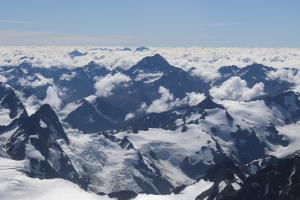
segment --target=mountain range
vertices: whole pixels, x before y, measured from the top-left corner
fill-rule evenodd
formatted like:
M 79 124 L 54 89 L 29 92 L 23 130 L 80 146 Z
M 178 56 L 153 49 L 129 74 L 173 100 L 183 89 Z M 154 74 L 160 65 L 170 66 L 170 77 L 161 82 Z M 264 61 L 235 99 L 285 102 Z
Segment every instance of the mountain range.
M 144 58 L 128 69 L 110 69 L 92 62 L 84 66 L 76 68 L 53 67 L 49 68 L 37 67 L 25 62 L 17 66 L 4 66 L 0 68 L 0 75 L 6 79 L 0 85 L 0 157 L 11 160 L 22 161 L 22 173 L 29 177 L 43 180 L 52 179 L 62 179 L 72 182 L 84 190 L 94 193 L 103 198 L 130 199 L 137 198 L 141 195 L 171 196 L 180 199 L 182 195 L 196 188 L 194 199 L 200 200 L 257 199 L 300 199 L 300 194 L 297 189 L 300 182 L 298 175 L 300 137 L 297 133 L 300 123 L 300 95 L 295 89 L 297 83 L 274 76 L 282 70 L 255 63 L 245 67 L 225 66 L 218 68 L 219 77 L 214 80 L 207 80 L 194 74 L 192 69 L 187 71 L 179 67 L 173 66 L 161 55 L 155 54 Z M 83 52 L 73 51 L 69 56 L 76 57 L 84 56 Z M 293 68 L 285 68 L 295 74 L 299 74 L 298 70 Z M 146 47 L 135 51 L 147 51 Z M 207 186 L 197 188 L 203 184 Z

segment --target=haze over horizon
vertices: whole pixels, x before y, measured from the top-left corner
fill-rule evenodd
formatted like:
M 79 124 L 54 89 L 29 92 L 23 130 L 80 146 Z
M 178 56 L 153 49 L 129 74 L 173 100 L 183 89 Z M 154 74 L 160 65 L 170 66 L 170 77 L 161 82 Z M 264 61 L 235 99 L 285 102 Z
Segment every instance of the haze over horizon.
M 162 1 L 156 0 L 149 1 L 143 0 L 128 0 L 122 1 L 112 0 L 108 1 L 104 0 L 99 1 L 93 0 L 78 2 L 71 1 L 47 0 L 43 1 L 33 0 L 27 1 L 5 0 L 1 2 L 0 15 L 0 45 L 73 45 L 116 46 L 151 46 L 160 47 L 164 46 L 175 47 L 281 47 L 300 47 L 300 42 L 298 38 L 300 31 L 299 21 L 300 17 L 298 10 L 300 2 L 296 0 L 283 1 L 279 0 L 269 0 L 263 1 L 257 0 L 242 2 L 237 0 L 219 1 L 189 0 L 185 1 L 177 0 L 166 0 Z

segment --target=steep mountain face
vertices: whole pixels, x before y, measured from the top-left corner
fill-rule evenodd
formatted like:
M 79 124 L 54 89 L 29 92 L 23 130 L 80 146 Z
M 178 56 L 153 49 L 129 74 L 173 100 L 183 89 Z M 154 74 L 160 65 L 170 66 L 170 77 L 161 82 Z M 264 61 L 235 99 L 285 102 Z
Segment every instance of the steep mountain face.
M 67 68 L 60 68 L 54 67 L 48 68 L 32 67 L 30 64 L 24 63 L 19 66 L 11 67 L 3 67 L 1 74 L 7 78 L 7 83 L 17 90 L 23 93 L 24 97 L 29 97 L 33 95 L 42 101 L 46 97 L 46 93 L 48 86 L 55 86 L 63 91 L 64 95 L 64 100 L 66 103 L 75 101 L 95 93 L 94 84 L 94 78 L 98 76 L 103 76 L 107 75 L 110 71 L 104 67 L 95 64 L 92 62 L 87 65 L 80 68 L 75 68 L 71 69 Z
M 17 118 L 22 118 L 27 116 L 27 113 L 21 101 L 16 94 L 13 88 L 12 88 L 6 84 L 2 83 L 0 83 L 0 125 L 1 129 L 10 124 Z
M 248 85 L 252 87 L 255 83 L 256 84 L 258 80 L 260 82 L 269 80 L 268 75 L 271 71 L 275 71 L 275 69 L 271 67 L 269 67 L 259 64 L 254 63 L 254 64 L 247 66 L 238 71 L 237 75 L 247 82 Z
M 280 116 L 285 122 L 286 123 L 293 123 L 297 122 L 300 118 L 300 104 L 299 95 L 292 91 L 288 91 L 274 96 L 268 96 L 264 98 L 265 103 L 273 110 L 277 111 Z
M 43 105 L 36 113 L 30 116 L 23 116 L 15 120 L 7 126 L 2 128 L 0 136 L 1 140 L 5 142 L 1 146 L 4 156 L 17 160 L 28 160 L 27 173 L 28 171 L 29 176 L 43 178 L 63 178 L 79 184 L 80 186 L 85 187 L 85 180 L 79 177 L 68 157 L 60 146 L 61 143 L 69 144 L 69 140 L 64 131 L 54 111 L 50 107 L 49 105 Z
M 156 53 L 156 55 L 143 58 L 142 60 L 125 72 L 127 74 L 134 80 L 137 82 L 138 86 L 145 94 L 148 98 L 153 99 L 157 97 L 156 95 L 158 90 L 159 86 L 162 86 L 170 89 L 171 93 L 177 98 L 183 98 L 187 92 L 202 92 L 207 90 L 208 85 L 199 78 L 193 77 L 187 72 L 179 68 L 172 66 L 160 55 Z
M 240 70 L 240 68 L 236 66 L 225 66 L 220 68 L 219 67 L 218 72 L 222 75 L 221 80 L 223 79 L 224 80 L 228 78 L 237 74 Z
M 101 105 L 100 105 L 95 102 L 95 104 L 91 103 L 84 99 L 77 102 L 71 104 L 74 104 L 75 108 L 70 114 L 68 114 L 64 120 L 74 127 L 86 132 L 95 132 L 100 131 L 107 130 L 114 127 L 115 123 L 110 117 L 105 115 L 105 112 L 101 112 Z M 108 114 L 111 115 L 112 111 Z M 117 110 L 117 108 L 114 109 Z M 102 108 L 105 109 L 107 108 Z
M 240 189 L 246 177 L 242 169 L 232 160 L 228 158 L 227 159 L 217 165 L 213 167 L 208 171 L 206 176 L 205 179 L 210 181 L 214 183 L 210 188 L 202 193 L 198 196 L 197 196 L 196 200 L 205 200 L 203 199 L 212 200 L 217 200 L 221 199 L 225 196 L 229 196 L 234 195 L 236 191 Z
M 230 195 L 224 195 L 221 199 L 228 199 L 233 200 L 237 199 L 242 200 L 258 199 L 265 200 L 270 199 L 295 200 L 300 198 L 299 187 L 299 162 L 299 152 L 294 153 L 296 154 L 291 155 L 286 158 L 279 159 L 273 164 L 271 164 L 259 171 L 254 175 L 247 177 L 243 184 L 241 186 L 239 190 L 234 193 Z
M 171 71 L 175 68 L 169 64 L 161 55 L 157 54 L 155 54 L 155 55 L 147 57 L 144 58 L 135 65 L 130 68 L 127 72 L 129 74 L 134 78 L 137 78 L 139 75 L 144 74 L 156 72 L 166 73 Z
M 281 93 L 282 92 L 289 89 L 295 85 L 285 80 L 279 80 L 272 78 L 270 74 L 277 71 L 279 69 L 277 69 L 259 64 L 254 63 L 254 64 L 247 66 L 243 68 L 239 68 L 235 66 L 229 66 L 221 67 L 218 71 L 221 75 L 221 77 L 214 82 L 215 85 L 219 85 L 221 84 L 229 78 L 235 76 L 237 76 L 246 81 L 248 87 L 252 87 L 256 84 L 260 82 L 264 84 L 264 89 L 265 93 L 272 95 Z
M 94 96 L 90 96 L 85 99 L 80 100 L 69 104 L 60 112 L 63 116 L 62 117 L 64 121 L 77 128 L 80 130 L 87 132 L 94 132 L 103 131 L 111 129 L 116 129 L 119 127 L 119 123 L 125 120 L 128 113 L 119 108 L 114 106 L 110 103 L 104 98 Z
M 125 85 L 127 86 L 119 86 L 113 89 L 113 94 L 109 96 L 105 97 L 102 97 L 103 99 L 111 104 L 115 107 L 128 113 L 133 113 L 137 112 L 144 103 L 149 104 L 151 103 L 153 99 L 151 99 L 144 93 L 148 91 L 146 90 L 142 87 L 141 87 L 133 81 L 131 80 L 130 82 Z M 154 91 L 155 95 L 155 97 L 158 96 L 158 89 Z

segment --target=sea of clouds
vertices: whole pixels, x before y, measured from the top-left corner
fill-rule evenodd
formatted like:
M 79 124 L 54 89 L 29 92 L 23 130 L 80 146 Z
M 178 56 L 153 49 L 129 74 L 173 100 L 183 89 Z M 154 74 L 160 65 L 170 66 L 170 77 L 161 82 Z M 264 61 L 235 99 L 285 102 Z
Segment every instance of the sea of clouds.
M 117 68 L 128 69 L 144 57 L 153 55 L 158 53 L 165 57 L 170 64 L 188 71 L 195 75 L 199 76 L 204 80 L 211 81 L 221 76 L 217 70 L 223 66 L 235 65 L 241 67 L 257 63 L 280 69 L 269 74 L 270 78 L 288 81 L 296 84 L 295 91 L 300 92 L 300 71 L 296 72 L 292 68 L 300 69 L 300 49 L 290 48 L 186 48 L 150 48 L 143 51 L 139 51 L 135 48 L 113 47 L 89 47 L 35 46 L 11 46 L 7 47 L 3 46 L 0 49 L 0 66 L 17 66 L 24 62 L 32 64 L 33 67 L 64 67 L 68 68 L 79 67 L 83 67 L 92 61 L 111 70 Z M 239 100 L 246 101 L 264 93 L 264 87 L 263 83 L 259 83 L 248 89 L 246 82 L 238 77 L 232 77 L 221 85 L 210 90 L 210 94 L 219 99 Z M 169 110 L 171 106 L 170 102 L 175 105 L 179 105 L 183 102 L 187 103 L 191 105 L 203 98 L 203 94 L 190 94 L 184 99 L 176 99 L 169 92 L 168 88 L 160 88 L 161 98 L 153 102 L 146 110 L 148 112 L 159 112 Z M 112 94 L 112 90 L 120 84 L 125 86 L 132 80 L 125 75 L 120 73 L 115 74 L 110 74 L 104 77 L 95 77 L 95 87 L 97 96 L 108 96 Z M 50 103 L 54 102 L 54 107 L 59 108 L 61 104 L 60 96 L 60 91 L 54 85 L 47 90 L 47 97 L 43 103 Z M 30 76 L 26 80 L 22 80 L 24 85 L 39 85 L 52 82 L 52 80 L 41 77 L 38 81 L 30 82 Z M 60 79 L 69 80 L 73 78 L 76 74 L 66 74 Z M 0 77 L 0 81 L 5 81 L 5 77 Z
M 202 67 L 203 68 L 209 68 L 230 65 L 235 65 L 242 67 L 254 63 L 259 63 L 274 67 L 287 67 L 300 68 L 300 49 L 290 48 L 151 48 L 147 51 L 136 51 L 134 47 L 130 50 L 119 47 L 74 47 L 52 46 L 31 46 L 2 46 L 0 49 L 0 66 L 15 66 L 25 61 L 33 64 L 33 66 L 42 67 L 49 67 L 53 66 L 62 67 L 80 67 L 92 61 L 109 68 L 114 68 L 118 67 L 123 68 L 128 68 L 136 63 L 143 57 L 157 53 L 162 55 L 172 64 L 186 69 Z M 80 56 L 71 56 L 70 53 L 75 50 L 77 50 L 83 54 Z
M 158 53 L 165 57 L 172 65 L 183 68 L 185 70 L 189 70 L 193 69 L 193 73 L 202 77 L 208 80 L 214 79 L 218 77 L 217 69 L 222 66 L 235 65 L 239 67 L 243 67 L 254 63 L 258 63 L 278 68 L 296 68 L 300 69 L 300 49 L 290 48 L 151 48 L 147 51 L 138 51 L 134 48 L 126 49 L 123 47 L 74 47 L 52 46 L 31 46 L 33 47 L 25 46 L 2 46 L 0 49 L 0 66 L 17 66 L 24 62 L 30 63 L 36 67 L 81 67 L 92 61 L 109 69 L 113 69 L 117 67 L 125 69 L 129 68 L 144 57 Z M 70 54 L 75 50 L 82 54 L 76 57 Z

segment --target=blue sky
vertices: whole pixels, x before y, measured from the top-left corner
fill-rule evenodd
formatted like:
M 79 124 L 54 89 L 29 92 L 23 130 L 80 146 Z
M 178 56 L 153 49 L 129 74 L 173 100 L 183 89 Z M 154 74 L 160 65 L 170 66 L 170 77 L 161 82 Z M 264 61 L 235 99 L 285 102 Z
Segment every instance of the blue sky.
M 83 45 L 120 46 L 157 46 L 188 47 L 192 46 L 207 47 L 300 47 L 300 0 L 294 0 L 83 0 L 0 0 L 0 45 Z

